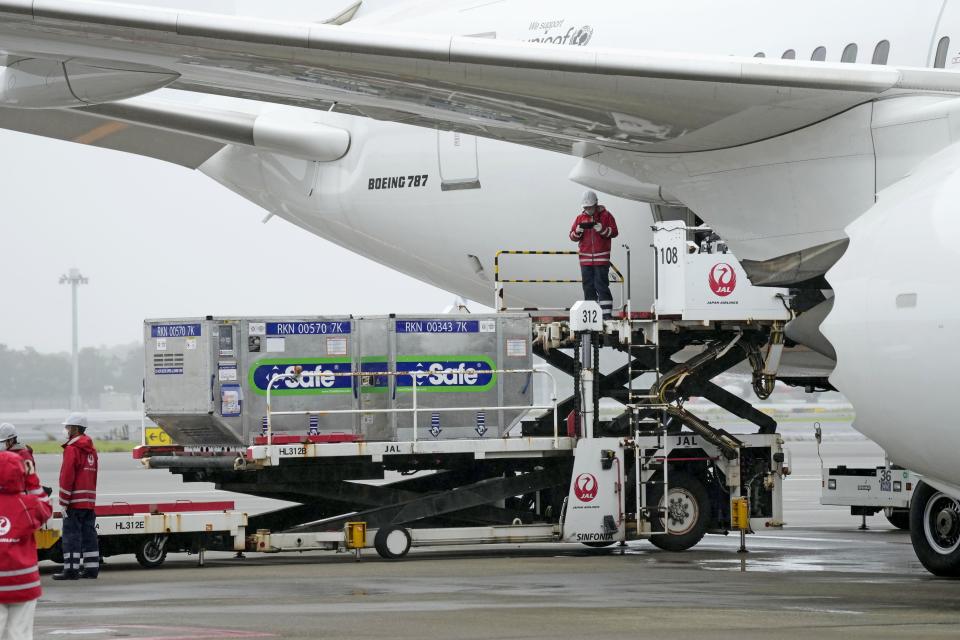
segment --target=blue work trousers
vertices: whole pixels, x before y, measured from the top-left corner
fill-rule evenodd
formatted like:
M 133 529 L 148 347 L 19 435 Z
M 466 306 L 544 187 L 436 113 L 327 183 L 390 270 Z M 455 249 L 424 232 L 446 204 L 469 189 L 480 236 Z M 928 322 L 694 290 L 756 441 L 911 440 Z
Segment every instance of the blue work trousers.
M 86 574 L 95 577 L 99 572 L 99 561 L 100 557 L 96 527 L 96 515 L 93 509 L 73 509 L 67 508 L 63 519 L 62 544 L 64 559 L 64 567 L 67 572 L 79 572 L 82 566 Z
M 613 301 L 609 280 L 610 265 L 598 266 L 581 266 L 583 294 L 585 300 L 598 302 L 602 309 L 604 319 L 610 319 L 612 315 Z

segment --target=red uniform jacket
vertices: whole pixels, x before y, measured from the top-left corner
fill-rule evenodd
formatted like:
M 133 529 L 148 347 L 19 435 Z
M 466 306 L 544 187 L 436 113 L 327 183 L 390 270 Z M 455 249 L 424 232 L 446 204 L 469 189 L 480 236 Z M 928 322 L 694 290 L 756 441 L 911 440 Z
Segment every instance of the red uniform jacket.
M 37 496 L 43 500 L 49 502 L 48 498 L 40 483 L 36 470 L 36 466 L 32 449 L 28 446 L 19 443 L 7 451 L 18 455 L 27 465 L 27 476 L 25 486 L 25 493 Z
M 96 501 L 96 491 L 98 467 L 98 456 L 91 439 L 85 435 L 80 435 L 63 444 L 64 456 L 61 468 L 59 485 L 60 489 L 59 500 L 62 507 L 66 509 L 94 509 Z
M 604 266 L 610 264 L 611 239 L 618 236 L 618 230 L 614 216 L 601 205 L 593 217 L 583 211 L 575 220 L 570 232 L 570 240 L 579 243 L 579 258 L 581 266 Z M 584 230 L 580 229 L 580 224 L 586 222 L 600 225 L 600 229 L 590 228 Z
M 23 460 L 14 453 L 5 451 L 0 453 L 0 603 L 5 604 L 23 603 L 38 599 L 41 595 L 41 585 L 34 534 L 51 515 L 51 508 L 48 502 L 40 500 L 37 496 L 24 493 L 27 474 Z

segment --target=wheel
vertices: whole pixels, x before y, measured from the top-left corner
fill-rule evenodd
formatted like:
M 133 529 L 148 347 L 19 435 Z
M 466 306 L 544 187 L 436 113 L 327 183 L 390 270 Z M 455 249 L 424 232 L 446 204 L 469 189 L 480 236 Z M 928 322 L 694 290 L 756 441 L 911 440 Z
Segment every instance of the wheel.
M 410 534 L 404 527 L 397 525 L 388 525 L 379 529 L 374 540 L 374 546 L 379 555 L 385 559 L 392 560 L 404 557 L 408 552 L 412 543 L 412 539 Z
M 889 508 L 885 508 L 884 511 L 885 516 L 890 523 L 890 524 L 899 529 L 906 531 L 910 530 L 910 509 Z
M 690 475 L 680 472 L 673 472 L 668 475 L 669 492 L 666 513 L 669 524 L 669 535 L 660 534 L 651 536 L 650 541 L 654 546 L 667 551 L 684 551 L 693 547 L 704 537 L 707 528 L 708 500 L 706 489 L 700 481 Z M 662 492 L 662 485 L 654 485 L 650 498 L 650 504 L 659 504 L 661 509 L 665 507 Z M 663 518 L 660 517 L 660 531 L 664 528 Z
M 167 553 L 167 543 L 168 539 L 166 536 L 159 535 L 146 537 L 139 543 L 135 553 L 138 563 L 144 568 L 150 569 L 159 567 L 164 563 Z
M 954 498 L 943 493 L 921 481 L 914 492 L 910 513 L 910 529 L 913 546 L 919 560 L 927 570 L 937 576 L 952 577 L 960 577 L 960 503 Z

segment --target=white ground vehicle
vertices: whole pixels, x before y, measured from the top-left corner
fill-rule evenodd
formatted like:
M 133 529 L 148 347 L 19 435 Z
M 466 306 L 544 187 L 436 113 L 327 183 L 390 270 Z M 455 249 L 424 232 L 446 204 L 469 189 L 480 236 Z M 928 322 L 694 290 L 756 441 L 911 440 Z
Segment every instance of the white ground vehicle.
M 117 503 L 97 506 L 97 531 L 101 557 L 123 554 L 135 554 L 139 564 L 145 568 L 156 568 L 163 564 L 168 554 L 183 551 L 198 553 L 202 565 L 204 550 L 211 549 L 243 551 L 245 547 L 247 514 L 235 511 L 233 502 L 197 502 L 181 501 L 174 503 L 144 504 Z M 63 522 L 61 513 L 57 512 L 36 534 L 39 559 L 62 563 L 63 559 L 61 535 Z

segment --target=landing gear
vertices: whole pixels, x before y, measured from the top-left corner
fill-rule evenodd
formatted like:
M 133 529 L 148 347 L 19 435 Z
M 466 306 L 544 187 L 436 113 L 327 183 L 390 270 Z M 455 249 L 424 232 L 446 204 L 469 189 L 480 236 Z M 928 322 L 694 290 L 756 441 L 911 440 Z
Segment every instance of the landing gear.
M 911 540 L 915 551 L 920 561 L 926 569 L 935 575 L 945 577 L 960 577 L 960 502 L 921 481 L 914 493 L 911 506 L 910 519 Z
M 684 473 L 674 472 L 669 474 L 669 488 L 666 503 L 663 498 L 661 489 L 652 491 L 651 504 L 658 504 L 664 514 L 660 519 L 660 531 L 664 530 L 664 522 L 669 523 L 669 535 L 652 535 L 649 540 L 654 546 L 667 551 L 684 551 L 696 546 L 705 535 L 707 528 L 707 515 L 709 511 L 709 499 L 705 488 L 701 482 L 694 477 Z

